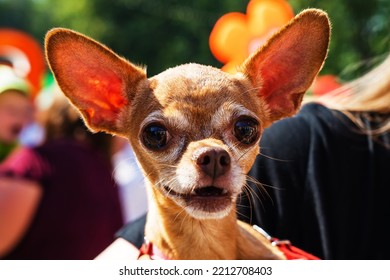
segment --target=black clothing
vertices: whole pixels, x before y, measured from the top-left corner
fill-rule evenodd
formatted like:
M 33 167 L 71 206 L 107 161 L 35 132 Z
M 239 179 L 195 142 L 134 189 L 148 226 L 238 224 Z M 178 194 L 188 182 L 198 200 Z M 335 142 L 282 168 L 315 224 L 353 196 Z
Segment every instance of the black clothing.
M 379 139 L 374 140 L 363 133 L 342 113 L 328 109 L 318 104 L 308 104 L 294 117 L 277 122 L 264 132 L 260 146 L 261 153 L 249 175 L 261 182 L 266 191 L 252 183 L 251 203 L 244 195 L 242 201 L 238 202 L 240 218 L 246 221 L 257 224 L 274 236 L 281 239 L 288 239 L 296 246 L 324 259 L 387 259 L 390 248 L 390 243 L 378 241 L 385 240 L 390 234 L 388 219 L 390 215 L 390 171 L 389 167 L 390 159 L 390 132 Z M 369 119 L 364 119 L 368 125 Z
M 123 238 L 131 243 L 138 248 L 142 248 L 141 247 L 144 242 L 144 230 L 146 222 L 146 214 L 139 218 L 129 223 L 120 229 L 115 235 L 116 238 L 122 237 Z

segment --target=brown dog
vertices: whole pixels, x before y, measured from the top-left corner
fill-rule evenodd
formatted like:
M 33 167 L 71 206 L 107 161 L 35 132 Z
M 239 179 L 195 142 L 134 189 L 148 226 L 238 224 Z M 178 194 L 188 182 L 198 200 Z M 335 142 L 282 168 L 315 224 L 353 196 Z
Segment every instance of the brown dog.
M 150 202 L 145 235 L 163 255 L 171 259 L 284 259 L 283 253 L 249 225 L 236 221 L 235 201 L 245 185 L 246 175 L 259 152 L 258 144 L 262 131 L 276 120 L 293 115 L 299 108 L 303 96 L 322 66 L 327 53 L 330 30 L 327 14 L 319 10 L 309 9 L 298 15 L 244 62 L 238 74 L 229 74 L 212 67 L 195 64 L 177 66 L 148 79 L 145 70 L 132 64 L 97 42 L 71 30 L 53 29 L 46 36 L 46 53 L 49 64 L 61 89 L 81 113 L 91 131 L 103 131 L 128 138 L 146 177 L 149 187 Z

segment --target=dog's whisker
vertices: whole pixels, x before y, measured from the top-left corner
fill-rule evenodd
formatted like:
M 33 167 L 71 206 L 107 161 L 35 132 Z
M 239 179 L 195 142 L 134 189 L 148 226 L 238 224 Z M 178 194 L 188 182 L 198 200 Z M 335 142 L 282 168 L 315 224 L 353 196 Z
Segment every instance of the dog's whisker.
M 250 223 L 252 222 L 252 211 L 253 207 L 252 204 L 252 200 L 250 198 L 250 194 L 249 194 L 247 189 L 245 185 L 242 193 L 245 193 L 248 201 L 249 206 L 247 206 L 249 209 L 250 217 L 244 216 L 249 219 Z M 243 195 L 241 194 L 240 194 L 241 196 Z
M 286 160 L 273 157 L 267 155 L 262 153 L 261 151 L 262 150 L 266 148 L 263 147 L 262 148 L 260 151 L 259 155 L 266 158 L 277 161 L 282 162 L 291 162 L 291 160 Z
M 247 175 L 246 174 L 247 181 L 253 183 L 258 186 L 261 186 L 261 190 L 262 189 L 266 191 L 266 188 L 268 188 L 276 190 L 281 190 L 283 189 L 272 185 L 266 184 L 259 181 L 255 178 L 253 176 Z
M 247 222 L 248 220 L 251 225 L 252 222 L 252 214 L 249 218 L 248 216 L 241 213 L 237 210 L 236 211 L 236 215 L 239 215 L 247 219 Z
M 169 194 L 173 191 L 171 186 L 178 182 L 177 181 L 175 176 L 169 176 L 165 177 L 165 176 L 157 182 L 156 181 L 156 185 L 161 187 L 163 188 L 168 187 L 168 194 Z M 168 180 L 165 178 L 169 178 Z
M 247 184 L 245 184 L 243 188 L 243 189 L 248 196 L 254 200 L 262 201 L 262 198 L 264 199 L 264 197 L 263 192 L 267 194 L 269 194 L 268 193 L 265 189 L 261 187 L 260 190 L 260 195 L 262 195 L 262 197 L 261 199 L 259 196 L 255 190 L 254 190 Z M 252 208 L 252 205 L 251 206 Z
M 162 165 L 161 163 L 161 166 L 166 167 L 173 168 L 171 169 L 176 169 L 178 166 L 178 164 L 173 165 L 175 164 L 167 164 L 163 163 Z
M 179 230 L 181 233 L 184 227 L 185 229 L 185 226 L 188 222 L 187 223 L 188 219 L 191 223 L 191 220 L 188 214 L 183 207 L 182 209 L 178 214 L 176 217 L 179 217 L 179 215 L 183 215 L 183 219 L 182 217 L 180 226 Z
M 248 151 L 244 151 L 239 157 L 238 160 L 240 160 L 251 150 L 246 150 Z
M 264 184 L 259 181 L 255 178 L 249 175 L 247 175 L 247 182 L 249 182 L 253 183 L 256 188 L 258 189 L 260 194 L 262 195 L 263 199 L 269 199 L 274 205 L 274 202 L 271 196 L 267 190 L 266 187 L 278 189 L 269 185 Z M 246 188 L 250 189 L 250 191 L 254 193 L 258 198 L 261 202 L 261 199 L 258 197 L 256 192 L 247 184 L 245 184 Z

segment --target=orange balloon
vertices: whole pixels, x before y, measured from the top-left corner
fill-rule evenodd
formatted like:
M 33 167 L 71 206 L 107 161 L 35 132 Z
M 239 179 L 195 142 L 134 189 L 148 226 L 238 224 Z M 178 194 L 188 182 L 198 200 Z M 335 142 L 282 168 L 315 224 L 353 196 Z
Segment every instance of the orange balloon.
M 5 28 L 6 29 L 0 29 L 0 55 L 8 56 L 6 52 L 10 49 L 15 49 L 20 52 L 24 54 L 27 58 L 30 65 L 30 71 L 28 72 L 26 77 L 30 82 L 33 88 L 32 96 L 35 97 L 39 90 L 41 89 L 43 77 L 46 70 L 46 66 L 43 51 L 40 45 L 33 37 L 28 34 L 18 30 Z
M 244 59 L 241 59 L 237 60 L 232 60 L 228 62 L 224 65 L 221 68 L 222 71 L 233 74 L 238 72 L 236 71 L 240 70 L 237 68 L 243 63 Z
M 245 15 L 241 13 L 234 12 L 226 14 L 219 19 L 216 23 L 210 35 L 209 39 L 209 43 L 211 51 L 216 58 L 222 63 L 226 63 L 234 59 L 243 59 L 248 56 L 248 48 L 247 48 L 250 37 L 247 26 L 247 20 Z
M 284 0 L 251 0 L 248 4 L 247 9 L 248 23 L 248 27 L 252 36 L 259 37 L 263 36 L 270 30 L 281 27 L 287 23 L 293 18 L 294 14 L 292 9 L 290 5 Z
M 226 65 L 221 68 L 227 72 L 234 73 L 242 62 L 255 50 L 259 47 L 276 31 L 291 20 L 294 15 L 293 11 L 287 1 L 283 0 L 252 0 L 248 3 L 247 10 L 247 14 L 237 13 L 230 13 L 226 14 L 219 19 L 212 30 L 209 39 L 210 49 L 215 58 Z

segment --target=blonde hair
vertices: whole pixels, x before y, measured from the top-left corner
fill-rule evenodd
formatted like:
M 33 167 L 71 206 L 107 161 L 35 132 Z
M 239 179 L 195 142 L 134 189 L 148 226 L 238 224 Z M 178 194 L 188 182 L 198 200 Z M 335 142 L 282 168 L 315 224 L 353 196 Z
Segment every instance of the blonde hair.
M 355 123 L 366 133 L 374 135 L 378 135 L 386 133 L 390 131 L 390 55 L 388 55 L 386 59 L 380 64 L 364 75 L 325 95 L 319 98 L 317 101 L 332 109 L 338 110 L 342 112 L 347 116 Z M 380 123 L 374 128 L 367 127 L 362 119 L 369 117 L 373 113 L 375 113 L 375 120 Z

